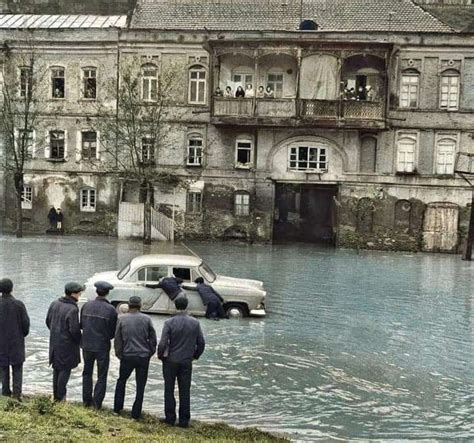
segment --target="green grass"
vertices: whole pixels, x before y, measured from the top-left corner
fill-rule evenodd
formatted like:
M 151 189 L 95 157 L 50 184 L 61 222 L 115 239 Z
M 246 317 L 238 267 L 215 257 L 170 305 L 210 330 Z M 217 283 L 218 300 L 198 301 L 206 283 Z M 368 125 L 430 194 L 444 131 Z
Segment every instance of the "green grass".
M 182 442 L 186 441 L 253 442 L 287 442 L 285 438 L 274 436 L 254 428 L 237 429 L 222 423 L 210 424 L 194 421 L 188 429 L 167 426 L 159 422 L 156 417 L 145 414 L 140 421 L 133 420 L 126 414 L 118 416 L 106 409 L 99 411 L 83 407 L 73 403 L 54 403 L 49 398 L 40 396 L 24 399 L 22 403 L 0 396 L 0 441 L 65 442 L 92 442 L 96 441 L 105 442 Z

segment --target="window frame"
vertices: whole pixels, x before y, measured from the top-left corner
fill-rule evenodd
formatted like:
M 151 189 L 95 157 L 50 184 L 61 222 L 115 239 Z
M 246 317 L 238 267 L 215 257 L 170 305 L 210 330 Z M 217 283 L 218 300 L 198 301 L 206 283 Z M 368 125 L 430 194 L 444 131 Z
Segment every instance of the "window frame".
M 97 131 L 89 130 L 81 130 L 80 133 L 81 141 L 80 139 L 81 145 L 81 159 L 83 160 L 92 161 L 98 159 L 98 135 Z M 90 146 L 88 149 L 88 156 L 84 155 L 84 145 L 85 141 L 84 138 L 84 134 L 93 134 L 91 133 L 95 134 L 95 149 L 94 154 L 92 157 Z
M 80 212 L 96 212 L 97 204 L 97 193 L 96 188 L 90 187 L 85 187 L 80 189 L 80 199 L 79 203 L 80 207 Z M 84 195 L 86 192 L 86 205 L 82 204 L 84 203 Z M 93 192 L 93 199 L 91 198 L 92 194 Z M 93 201 L 93 204 L 91 204 L 91 201 Z
M 395 169 L 397 173 L 404 174 L 412 174 L 416 172 L 417 166 L 418 148 L 419 134 L 416 132 L 397 132 L 396 155 L 396 165 Z M 404 160 L 404 165 L 403 169 L 399 169 L 400 161 L 400 157 L 402 152 L 400 150 L 400 143 L 405 140 L 409 140 L 413 142 L 413 165 L 411 170 L 407 170 L 406 165 L 410 163 L 406 161 L 406 157 Z M 404 151 L 403 154 L 407 154 Z
M 207 103 L 208 85 L 207 87 L 208 79 L 208 70 L 204 66 L 200 65 L 194 65 L 188 68 L 188 104 L 197 105 L 206 105 Z M 192 78 L 193 73 L 204 73 L 204 79 L 199 78 L 195 79 Z M 200 85 L 203 85 L 203 98 L 201 102 L 199 99 L 199 95 Z M 196 83 L 196 96 L 194 100 L 192 96 L 193 90 L 192 83 Z
M 187 136 L 187 144 L 186 148 L 187 150 L 186 161 L 186 165 L 193 167 L 203 167 L 204 147 L 204 138 L 202 134 L 198 133 L 192 133 Z M 193 156 L 195 160 L 194 162 L 190 162 L 191 154 L 191 150 L 200 151 L 199 155 L 194 154 Z M 200 140 L 201 144 L 200 146 L 191 146 L 190 142 Z
M 33 197 L 33 188 L 32 186 L 28 184 L 24 184 L 22 189 L 21 198 L 21 209 L 27 209 L 31 210 L 32 209 Z M 29 194 L 29 199 L 28 197 Z
M 47 158 L 51 160 L 58 160 L 56 161 L 66 160 L 67 152 L 67 131 L 65 130 L 49 130 L 48 133 L 48 156 Z M 63 155 L 62 157 L 56 156 L 54 157 L 52 156 L 53 152 L 53 147 L 52 145 L 53 141 L 52 134 L 54 134 L 55 133 L 62 133 L 63 135 L 63 139 L 62 137 L 63 143 L 62 149 L 63 151 Z M 62 139 L 58 139 L 56 140 L 60 140 Z
M 249 138 L 237 138 L 235 142 L 235 169 L 251 169 L 254 165 L 254 143 L 253 139 Z M 249 162 L 245 163 L 238 162 L 238 155 L 239 149 L 248 150 L 249 152 Z M 249 144 L 251 148 L 240 147 L 238 145 L 242 143 Z
M 186 213 L 189 214 L 195 215 L 203 213 L 202 212 L 202 206 L 203 194 L 201 190 L 194 189 L 190 189 L 187 191 L 186 198 Z M 197 203 L 195 197 L 194 197 L 192 202 L 190 198 L 192 194 L 193 195 L 195 196 L 199 195 L 199 200 Z
M 249 217 L 251 212 L 250 203 L 250 195 L 248 191 L 240 190 L 234 192 L 234 215 L 237 217 Z M 238 202 L 239 197 L 242 201 Z
M 32 89 L 33 85 L 33 75 L 32 68 L 27 66 L 19 67 L 19 89 L 18 93 L 20 98 L 24 99 L 31 98 Z M 23 74 L 24 70 L 28 72 L 25 82 L 25 77 Z
M 88 67 L 83 67 L 81 70 L 81 99 L 84 100 L 88 100 L 93 101 L 97 100 L 97 68 L 92 66 Z M 88 79 L 92 79 L 90 78 L 94 79 L 94 95 L 93 97 L 89 97 L 85 96 L 87 95 L 86 91 L 90 89 L 86 85 Z M 88 71 L 94 72 L 94 76 L 92 77 L 86 77 L 85 73 Z
M 140 75 L 141 101 L 153 103 L 158 101 L 158 84 L 159 68 L 156 64 L 152 63 L 146 63 L 141 65 L 140 70 Z M 155 75 L 145 75 L 145 71 L 151 71 L 152 69 L 155 70 Z M 145 95 L 145 91 L 148 93 Z
M 319 143 L 314 144 L 310 142 L 306 143 L 302 142 L 288 146 L 288 164 L 287 162 L 288 171 L 311 173 L 324 173 L 328 172 L 329 156 L 329 147 Z M 307 159 L 300 159 L 300 149 L 307 149 Z M 316 151 L 316 160 L 310 160 L 311 151 Z M 302 168 L 298 165 L 305 162 L 308 164 L 306 168 Z M 319 166 L 313 168 L 309 167 L 310 163 L 315 163 Z M 318 165 L 324 162 L 324 168 Z M 321 156 L 324 156 L 325 160 L 320 160 Z M 290 166 L 294 161 L 295 166 Z M 295 153 L 291 152 L 296 149 Z M 324 150 L 324 152 L 320 151 Z
M 250 72 L 238 71 L 234 72 L 233 71 L 231 78 L 232 78 L 232 82 L 234 86 L 234 93 L 237 86 L 241 86 L 245 91 L 247 83 L 248 84 L 252 84 L 252 88 L 253 88 L 255 92 L 255 86 L 254 82 L 255 76 L 254 72 Z M 244 79 L 239 81 L 234 79 L 237 75 Z M 250 79 L 246 78 L 250 76 Z
M 31 144 L 27 146 L 27 151 L 26 153 L 25 160 L 29 160 L 35 158 L 36 148 L 36 132 L 34 129 L 30 129 L 26 131 L 31 134 L 31 137 L 28 137 L 28 140 L 31 140 Z M 18 144 L 21 139 L 22 135 L 23 132 L 27 132 L 23 129 L 15 129 L 15 135 L 16 139 L 17 147 L 19 150 L 19 146 Z
M 414 69 L 407 69 L 401 72 L 400 84 L 399 95 L 399 108 L 404 109 L 416 109 L 419 107 L 420 89 L 420 84 L 421 74 L 418 70 Z M 415 86 L 416 86 L 416 90 L 415 94 L 416 98 L 416 103 L 413 105 L 411 105 L 411 97 L 412 93 L 411 88 L 415 83 L 408 81 L 403 80 L 408 77 L 417 79 Z M 403 105 L 403 100 L 407 101 L 407 106 Z M 403 88 L 406 87 L 409 89 L 404 93 Z M 405 100 L 403 95 L 406 94 Z
M 64 67 L 60 66 L 55 66 L 50 68 L 51 72 L 51 99 L 56 100 L 62 100 L 66 98 L 66 70 Z M 63 81 L 62 92 L 62 96 L 55 96 L 55 79 L 62 79 Z M 60 76 L 56 76 L 54 75 L 55 71 L 62 71 L 62 77 Z
M 440 74 L 439 95 L 439 108 L 443 110 L 450 111 L 455 111 L 459 110 L 461 81 L 461 75 L 459 71 L 455 69 L 447 69 Z M 451 90 L 454 86 L 456 89 L 456 98 L 455 103 L 452 107 L 451 95 L 453 94 Z M 449 81 L 456 78 L 456 84 L 452 85 Z M 443 97 L 444 93 L 447 96 L 445 103 L 443 105 Z M 443 87 L 447 87 L 447 92 L 443 93 Z M 444 80 L 447 80 L 447 85 L 443 84 Z
M 458 151 L 459 138 L 457 134 L 447 133 L 437 133 L 435 139 L 435 150 L 434 167 L 434 171 L 435 175 L 446 175 L 453 176 L 454 173 L 456 154 Z M 452 142 L 453 149 L 451 154 L 452 158 L 450 164 L 445 161 L 442 165 L 440 163 L 440 147 L 441 143 L 447 141 Z M 442 166 L 445 170 L 441 172 L 439 169 Z M 445 171 L 449 165 L 450 167 L 449 171 Z M 443 157 L 446 158 L 446 156 Z
M 151 265 L 147 265 L 142 267 L 136 271 L 136 281 L 139 282 L 145 283 L 150 282 L 158 282 L 160 279 L 169 275 L 169 266 L 165 265 L 161 265 L 155 266 Z M 148 279 L 149 269 L 151 268 L 161 268 L 166 269 L 166 274 L 162 277 L 161 276 L 158 280 L 154 280 Z M 143 270 L 145 271 L 145 278 L 144 280 L 140 279 L 139 273 Z
M 283 96 L 284 87 L 285 81 L 285 76 L 284 72 L 268 72 L 266 78 L 266 86 L 271 86 L 274 96 L 274 98 L 282 98 Z M 269 77 L 273 75 L 274 76 L 280 76 L 280 74 L 282 78 L 281 82 L 279 81 L 273 80 L 275 81 L 270 81 Z M 281 83 L 281 90 L 278 94 L 277 89 L 274 89 L 271 85 L 273 84 L 277 85 Z
M 156 146 L 155 145 L 156 141 L 153 137 L 146 135 L 141 137 L 140 142 L 140 162 L 144 165 L 150 165 L 154 164 L 155 160 L 155 150 Z

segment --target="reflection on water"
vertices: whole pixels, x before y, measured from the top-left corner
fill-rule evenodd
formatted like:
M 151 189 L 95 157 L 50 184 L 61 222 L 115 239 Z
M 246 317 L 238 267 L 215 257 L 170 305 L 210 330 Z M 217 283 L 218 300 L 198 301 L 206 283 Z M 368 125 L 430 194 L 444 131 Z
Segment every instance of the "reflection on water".
M 393 438 L 474 439 L 474 333 L 472 308 L 474 303 L 474 264 L 461 261 L 458 256 L 366 252 L 320 249 L 310 245 L 259 246 L 205 243 L 191 243 L 191 247 L 219 273 L 263 280 L 268 291 L 268 315 L 266 319 L 215 322 L 201 320 L 207 341 L 206 352 L 194 368 L 192 406 L 194 418 L 221 420 L 237 425 L 254 425 L 269 430 L 287 432 L 297 439 L 315 440 L 323 437 L 388 439 Z M 184 252 L 184 247 L 161 244 L 145 247 L 139 243 L 100 238 L 26 238 L 0 237 L 0 275 L 14 279 L 16 295 L 25 302 L 32 318 L 32 332 L 27 342 L 28 354 L 25 371 L 25 392 L 50 392 L 52 371 L 48 368 L 47 331 L 44 320 L 49 303 L 61 294 L 65 282 L 71 280 L 83 281 L 95 272 L 119 268 L 132 257 L 145 252 Z M 163 414 L 163 388 L 160 362 L 153 360 L 144 407 L 149 412 Z M 81 368 L 75 370 L 69 386 L 69 399 L 81 401 Z M 119 364 L 113 358 L 106 403 L 111 406 Z M 158 334 L 166 317 L 154 316 L 153 320 Z

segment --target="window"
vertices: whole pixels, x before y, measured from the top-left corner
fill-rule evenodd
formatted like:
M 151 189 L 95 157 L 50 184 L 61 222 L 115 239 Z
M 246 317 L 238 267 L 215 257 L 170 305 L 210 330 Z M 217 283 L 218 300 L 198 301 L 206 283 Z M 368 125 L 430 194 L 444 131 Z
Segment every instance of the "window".
M 143 137 L 141 141 L 141 162 L 144 164 L 152 164 L 155 158 L 155 142 L 153 138 L 149 137 Z
M 97 89 L 97 72 L 95 68 L 84 68 L 82 71 L 82 76 L 83 80 L 82 84 L 83 90 L 83 99 L 96 99 Z
M 24 209 L 32 209 L 32 198 L 33 194 L 32 191 L 32 187 L 28 185 L 24 185 L 22 190 L 21 199 L 21 208 Z
M 452 138 L 440 138 L 437 140 L 436 153 L 436 174 L 454 174 L 454 166 L 456 147 L 456 140 Z
M 441 77 L 440 105 L 440 109 L 454 110 L 458 109 L 459 97 L 459 73 L 454 70 L 448 70 L 443 73 Z
M 92 188 L 81 189 L 81 195 L 80 210 L 86 212 L 94 212 L 96 209 L 96 190 Z
M 415 171 L 415 156 L 416 152 L 417 138 L 416 134 L 409 134 L 401 133 L 399 137 L 397 145 L 397 172 L 406 172 L 410 173 Z
M 137 281 L 145 281 L 158 282 L 162 278 L 168 275 L 168 266 L 151 266 L 149 267 L 141 268 L 137 274 Z
M 20 97 L 23 98 L 31 98 L 30 95 L 32 91 L 32 71 L 30 67 L 23 67 L 21 68 L 20 69 Z
M 147 64 L 142 67 L 142 99 L 145 101 L 156 101 L 157 99 L 158 68 L 152 64 Z
M 236 140 L 236 168 L 248 168 L 252 166 L 253 160 L 253 142 L 250 140 Z
M 189 72 L 189 103 L 196 104 L 206 104 L 206 72 L 204 68 L 198 67 L 192 67 Z
M 179 278 L 185 281 L 191 281 L 191 270 L 188 268 L 181 268 L 175 267 L 171 270 L 173 271 L 173 275 L 177 278 Z
M 54 159 L 65 159 L 65 131 L 50 131 L 49 134 L 50 144 L 50 148 L 49 152 L 50 152 L 49 158 Z
M 267 79 L 267 86 L 270 86 L 271 89 L 274 93 L 274 97 L 277 98 L 281 98 L 283 93 L 283 79 L 284 77 L 282 73 L 277 73 L 279 74 L 274 73 L 276 74 L 268 74 Z
M 233 82 L 238 86 L 240 85 L 241 86 L 245 89 L 246 84 L 252 84 L 253 86 L 253 74 L 237 73 L 235 73 L 232 77 Z
M 192 166 L 202 166 L 203 141 L 202 137 L 198 136 L 192 136 L 188 138 L 188 150 L 187 165 Z
M 65 72 L 63 68 L 53 68 L 51 72 L 52 72 L 52 98 L 59 99 L 65 98 Z
M 202 195 L 201 191 L 188 191 L 187 196 L 187 212 L 191 214 L 197 214 L 201 212 L 202 196 Z
M 24 157 L 24 159 L 29 159 L 33 158 L 34 154 L 34 130 L 24 130 L 22 129 L 18 131 L 18 148 L 22 150 L 22 148 L 26 150 Z
M 97 133 L 94 131 L 85 131 L 81 133 L 82 140 L 81 147 L 81 155 L 82 159 L 87 160 L 92 160 L 97 158 Z
M 327 169 L 327 151 L 326 147 L 315 147 L 299 146 L 297 147 L 291 147 L 289 153 L 289 169 L 292 170 L 306 171 L 325 172 Z
M 250 213 L 250 197 L 248 193 L 243 193 L 239 192 L 234 195 L 234 211 L 236 216 L 248 216 Z
M 411 71 L 405 71 L 402 75 L 401 81 L 400 102 L 400 108 L 416 108 L 418 105 L 419 78 L 419 73 L 413 70 Z

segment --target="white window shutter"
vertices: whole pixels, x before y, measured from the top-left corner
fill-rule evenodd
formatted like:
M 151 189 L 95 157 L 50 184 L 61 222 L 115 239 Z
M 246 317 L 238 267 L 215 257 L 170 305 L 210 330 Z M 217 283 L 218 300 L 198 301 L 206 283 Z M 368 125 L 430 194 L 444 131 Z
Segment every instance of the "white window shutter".
M 78 162 L 81 160 L 82 156 L 82 132 L 79 130 L 77 130 L 76 133 L 76 144 L 75 161 Z
M 45 136 L 45 140 L 44 157 L 46 158 L 50 158 L 50 132 L 48 131 L 47 130 Z
M 96 133 L 96 159 L 99 160 L 100 160 L 101 154 L 100 152 L 101 148 L 100 137 L 100 133 L 98 130 Z
M 68 134 L 67 130 L 64 130 L 64 159 L 67 160 L 68 156 Z

